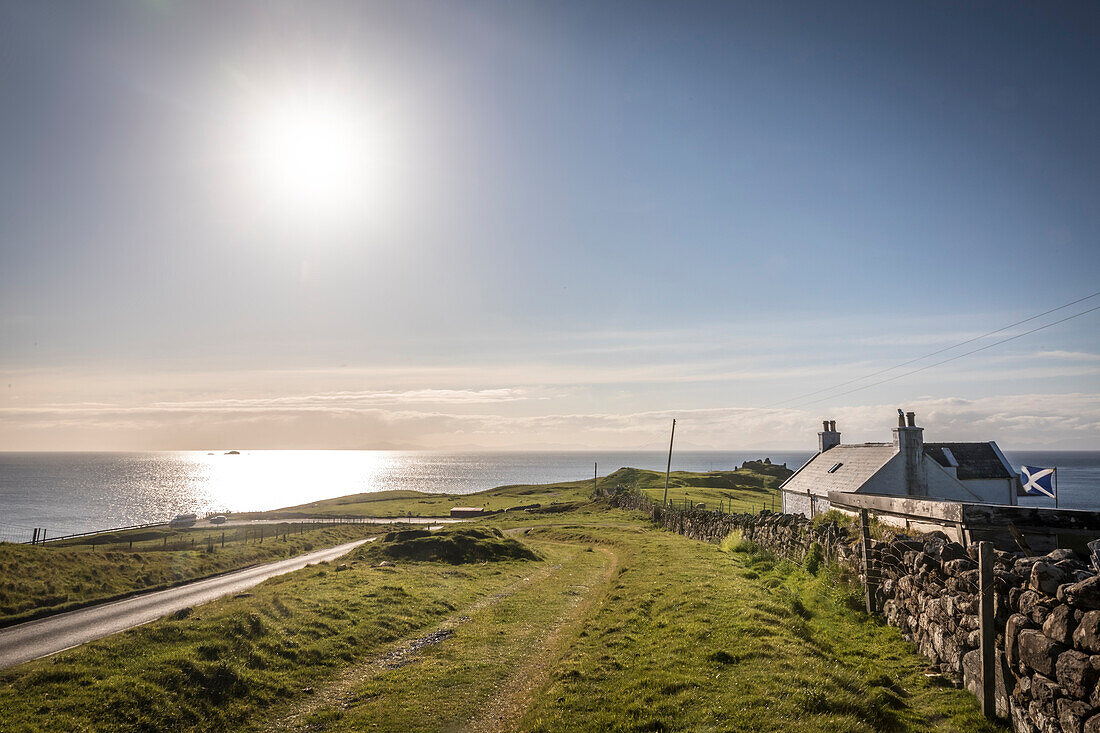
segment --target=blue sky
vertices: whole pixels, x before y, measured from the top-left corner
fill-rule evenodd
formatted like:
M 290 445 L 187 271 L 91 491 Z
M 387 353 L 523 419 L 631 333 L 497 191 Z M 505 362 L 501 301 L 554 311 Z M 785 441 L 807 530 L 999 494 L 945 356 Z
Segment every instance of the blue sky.
M 916 410 L 930 437 L 999 440 L 1004 447 L 1100 448 L 1100 311 L 917 375 L 823 401 L 791 399 L 953 344 L 1100 290 L 1100 95 L 1100 12 L 1093 3 L 460 3 L 132 2 L 4 4 L 0 13 L 0 447 L 15 449 L 147 449 L 233 447 L 656 447 L 673 416 L 687 445 L 722 448 L 811 447 L 819 419 L 837 418 L 848 440 L 884 439 L 897 406 Z M 302 109 L 331 111 L 336 126 L 292 127 L 295 166 L 273 167 L 263 130 Z M 1100 303 L 1100 298 L 1047 317 L 1049 322 Z M 317 171 L 308 162 L 334 152 L 335 163 Z

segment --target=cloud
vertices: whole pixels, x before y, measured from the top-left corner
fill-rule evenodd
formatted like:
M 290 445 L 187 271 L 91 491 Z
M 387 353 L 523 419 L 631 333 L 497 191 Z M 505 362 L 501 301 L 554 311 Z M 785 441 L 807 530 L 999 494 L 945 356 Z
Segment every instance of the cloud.
M 587 448 L 662 449 L 671 419 L 678 419 L 677 436 L 687 446 L 714 449 L 813 449 L 821 419 L 836 419 L 846 442 L 889 442 L 898 404 L 851 405 L 822 414 L 805 410 L 722 407 L 678 410 L 569 412 L 517 415 L 482 409 L 469 414 L 456 411 L 463 403 L 437 404 L 410 402 L 400 406 L 369 405 L 319 401 L 229 407 L 218 401 L 126 408 L 87 404 L 71 411 L 57 405 L 46 410 L 0 410 L 0 439 L 11 449 L 178 449 L 230 445 L 246 448 L 407 448 L 450 449 L 479 447 L 489 449 L 556 447 Z M 996 440 L 1006 449 L 1047 447 L 1096 448 L 1100 434 L 1100 395 L 1069 393 L 1004 395 L 973 400 L 929 397 L 911 400 L 900 407 L 914 411 L 929 440 Z M 508 404 L 507 394 L 479 403 L 483 408 Z

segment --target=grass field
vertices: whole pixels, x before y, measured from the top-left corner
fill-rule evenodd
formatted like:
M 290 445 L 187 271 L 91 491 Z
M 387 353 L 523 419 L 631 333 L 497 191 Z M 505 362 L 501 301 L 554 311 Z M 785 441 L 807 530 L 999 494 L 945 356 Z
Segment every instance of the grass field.
M 455 505 L 483 506 L 492 511 L 537 506 L 539 511 L 573 507 L 589 501 L 595 487 L 591 479 L 557 484 L 505 486 L 469 495 L 441 495 L 407 491 L 358 494 L 262 513 L 234 515 L 234 519 L 287 519 L 287 524 L 219 529 L 178 529 L 162 526 L 107 533 L 35 546 L 0 544 L 0 626 L 142 590 L 147 590 L 275 559 L 383 531 L 375 527 L 325 529 L 292 523 L 295 517 L 381 516 L 398 518 L 409 515 L 443 516 Z M 755 511 L 778 502 L 774 489 L 789 472 L 778 466 L 754 462 L 740 469 L 702 473 L 672 472 L 669 483 L 669 501 L 699 503 L 734 511 Z M 664 473 L 624 467 L 596 481 L 600 487 L 630 486 L 659 499 L 664 496 Z M 520 511 L 516 516 L 531 517 L 531 513 Z
M 663 499 L 665 476 L 663 472 L 631 468 L 621 468 L 610 474 L 599 478 L 549 484 L 504 486 L 470 494 L 430 494 L 413 491 L 390 491 L 356 494 L 260 513 L 235 515 L 240 517 L 361 516 L 383 517 L 420 516 L 446 516 L 453 506 L 482 507 L 493 512 L 539 504 L 544 507 L 588 501 L 596 487 L 609 488 L 624 486 L 642 491 L 659 500 Z M 680 471 L 672 472 L 669 481 L 669 500 L 678 503 L 686 500 L 706 503 L 709 508 L 717 509 L 720 503 L 734 511 L 758 511 L 777 497 L 776 487 L 792 472 L 779 466 L 754 462 L 748 466 L 734 470 L 697 473 Z
M 212 531 L 206 530 L 181 531 L 158 528 L 137 534 L 118 533 L 110 536 L 110 543 L 23 545 L 0 543 L 0 626 L 138 591 L 167 586 L 184 581 L 283 558 L 385 531 L 377 525 L 293 526 L 288 524 Z
M 360 548 L 338 573 L 332 565 L 305 569 L 258 585 L 250 598 L 221 600 L 198 608 L 186 618 L 171 618 L 0 673 L 0 730 L 297 730 L 322 731 L 431 730 L 972 731 L 991 730 L 969 693 L 938 685 L 921 674 L 927 664 L 899 634 L 850 609 L 829 580 L 739 545 L 721 548 L 655 529 L 640 517 L 595 503 L 554 515 L 501 514 L 477 526 L 498 527 L 537 555 L 537 559 L 463 563 L 396 561 L 395 567 L 378 567 L 379 547 Z

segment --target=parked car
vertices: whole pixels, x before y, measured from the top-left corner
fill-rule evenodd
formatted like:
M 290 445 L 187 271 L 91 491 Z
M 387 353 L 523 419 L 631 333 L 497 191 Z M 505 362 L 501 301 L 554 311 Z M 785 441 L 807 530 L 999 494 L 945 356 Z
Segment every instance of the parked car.
M 211 524 L 222 524 L 227 521 L 227 517 L 223 515 L 218 515 L 213 517 L 209 520 Z
M 194 525 L 198 519 L 195 513 L 187 513 L 185 514 L 180 514 L 175 517 L 169 522 L 169 526 L 174 528 L 183 527 L 189 527 Z

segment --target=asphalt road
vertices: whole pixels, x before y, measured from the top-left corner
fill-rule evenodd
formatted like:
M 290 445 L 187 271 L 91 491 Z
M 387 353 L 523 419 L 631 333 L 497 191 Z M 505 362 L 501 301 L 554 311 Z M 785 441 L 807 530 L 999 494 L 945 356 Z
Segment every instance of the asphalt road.
M 187 607 L 199 605 L 227 595 L 241 592 L 269 578 L 299 569 L 311 564 L 337 559 L 361 544 L 372 540 L 368 539 L 348 543 L 182 585 L 174 588 L 142 594 L 117 601 L 88 607 L 16 625 L 0 631 L 0 668 L 5 668 L 45 656 L 152 621 Z
M 252 526 L 280 524 L 327 524 L 331 522 L 331 518 L 279 518 L 277 519 L 230 519 L 220 524 L 215 524 L 207 520 L 199 520 L 189 528 L 193 529 L 219 529 L 229 527 Z M 469 521 L 464 519 L 454 519 L 447 517 L 365 517 L 356 519 L 354 523 L 371 524 L 448 524 Z M 336 524 L 346 524 L 349 520 L 337 518 Z

